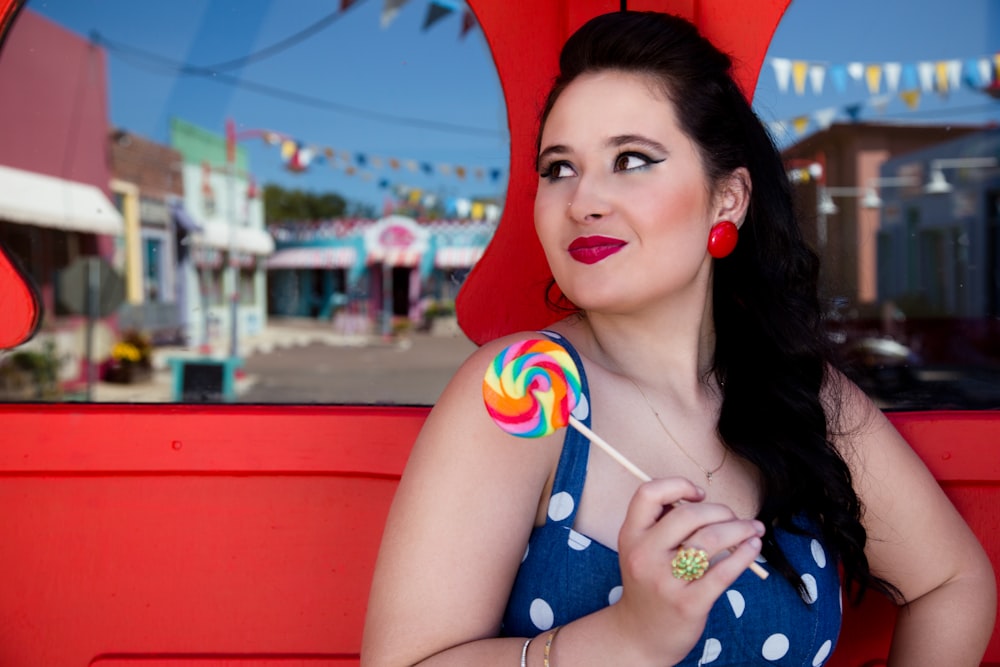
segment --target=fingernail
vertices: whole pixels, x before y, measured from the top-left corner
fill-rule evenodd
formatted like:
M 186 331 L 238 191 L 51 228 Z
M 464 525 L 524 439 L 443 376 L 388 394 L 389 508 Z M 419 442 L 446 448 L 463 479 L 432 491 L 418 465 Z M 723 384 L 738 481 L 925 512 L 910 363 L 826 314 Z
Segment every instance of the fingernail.
M 762 536 L 766 533 L 766 529 L 763 523 L 755 520 L 753 523 L 754 529 L 758 536 Z
M 758 550 L 762 547 L 762 543 L 759 537 L 753 537 L 748 540 L 748 544 L 754 549 Z

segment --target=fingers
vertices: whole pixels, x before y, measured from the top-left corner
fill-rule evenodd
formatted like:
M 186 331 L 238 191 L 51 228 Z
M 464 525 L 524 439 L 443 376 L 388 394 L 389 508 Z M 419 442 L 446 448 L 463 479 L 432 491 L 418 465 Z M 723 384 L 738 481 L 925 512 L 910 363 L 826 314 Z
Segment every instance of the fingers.
M 619 552 L 631 554 L 630 560 L 637 569 L 659 567 L 669 571 L 679 551 L 686 548 L 704 551 L 714 570 L 717 565 L 727 564 L 719 572 L 735 579 L 760 553 L 760 538 L 766 529 L 759 521 L 739 519 L 726 505 L 703 502 L 705 492 L 685 478 L 665 478 L 642 484 L 634 495 L 619 536 Z

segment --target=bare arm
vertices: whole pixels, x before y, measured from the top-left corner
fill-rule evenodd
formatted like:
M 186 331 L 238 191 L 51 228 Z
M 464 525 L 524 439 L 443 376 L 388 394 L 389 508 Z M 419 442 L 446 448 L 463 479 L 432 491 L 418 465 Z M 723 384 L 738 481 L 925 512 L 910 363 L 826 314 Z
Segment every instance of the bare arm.
M 845 423 L 850 430 L 845 439 L 845 456 L 852 468 L 856 488 L 865 509 L 863 520 L 869 537 L 866 552 L 873 571 L 897 587 L 906 601 L 898 616 L 888 665 L 909 667 L 925 665 L 978 666 L 993 630 L 996 610 L 996 586 L 991 564 L 977 539 L 917 455 L 882 414 L 855 386 L 843 381 Z

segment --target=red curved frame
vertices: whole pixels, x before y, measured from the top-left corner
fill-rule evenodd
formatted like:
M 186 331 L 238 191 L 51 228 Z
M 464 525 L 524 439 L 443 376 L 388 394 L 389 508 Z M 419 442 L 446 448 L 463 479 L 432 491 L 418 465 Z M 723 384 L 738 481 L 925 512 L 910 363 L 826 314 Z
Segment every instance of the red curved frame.
M 318 406 L 0 405 L 0 664 L 9 667 L 119 667 L 324 666 L 357 664 L 367 591 L 385 514 L 412 442 L 428 412 L 426 408 Z M 558 46 L 569 32 L 592 15 L 619 8 L 612 0 L 470 0 L 493 50 L 506 93 L 512 140 L 511 181 L 503 226 L 530 219 L 532 138 L 537 97 L 552 72 Z M 918 451 L 983 542 L 995 563 L 1000 562 L 1000 530 L 995 519 L 1000 481 L 1000 460 L 994 453 L 1000 418 L 994 413 L 932 412 L 889 416 Z M 708 34 L 752 65 L 742 75 L 743 88 L 751 91 L 768 42 L 787 0 L 634 2 L 629 7 L 673 11 L 693 18 Z M 883 664 L 894 610 L 873 596 L 859 609 L 849 609 L 833 667 Z M 0 348 L 16 345 L 31 336 L 38 321 L 38 301 L 0 250 Z M 513 247 L 500 237 L 476 271 L 494 270 Z M 11 22 L 20 2 L 0 0 L 0 32 Z M 983 664 L 1000 665 L 1000 643 L 995 636 Z M 492 333 L 489 325 L 473 324 L 470 336 L 480 341 Z M 541 313 L 499 326 L 534 327 Z M 481 295 L 462 294 L 472 314 Z M 748 8 L 740 17 L 729 5 Z

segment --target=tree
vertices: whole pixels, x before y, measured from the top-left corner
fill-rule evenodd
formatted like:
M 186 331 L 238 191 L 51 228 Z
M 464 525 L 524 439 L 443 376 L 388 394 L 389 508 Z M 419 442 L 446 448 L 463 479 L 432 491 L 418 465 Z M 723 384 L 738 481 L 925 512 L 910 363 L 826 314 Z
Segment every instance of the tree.
M 317 194 L 297 189 L 287 190 L 279 185 L 266 184 L 263 191 L 266 224 L 275 224 L 287 222 L 325 220 L 343 217 L 347 209 L 347 202 L 341 195 L 334 193 Z

